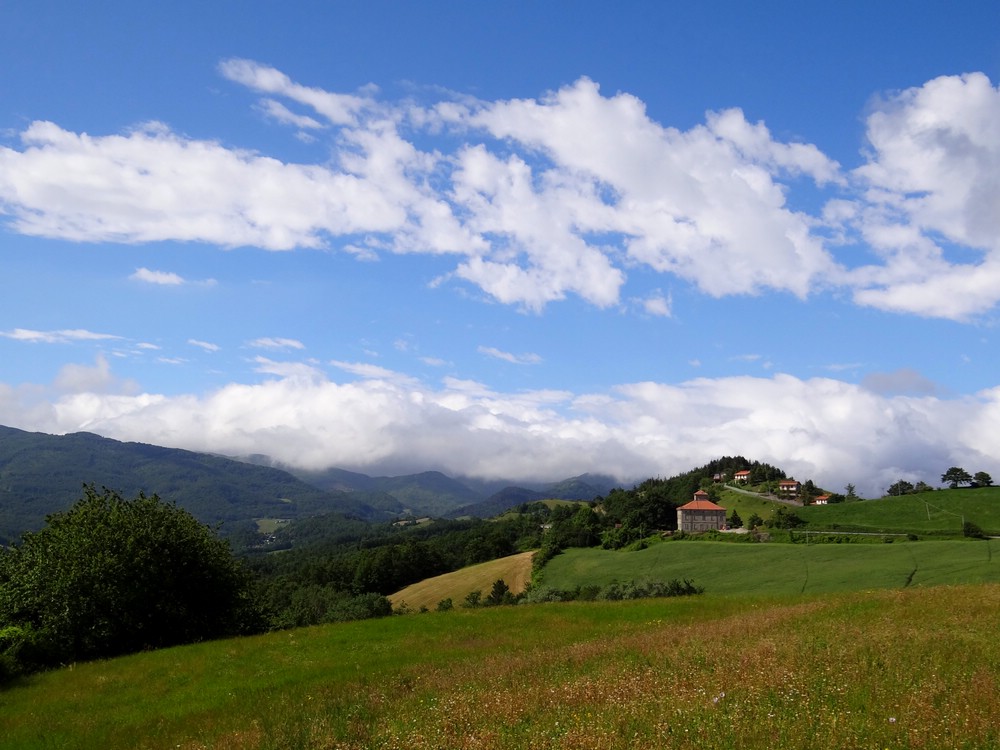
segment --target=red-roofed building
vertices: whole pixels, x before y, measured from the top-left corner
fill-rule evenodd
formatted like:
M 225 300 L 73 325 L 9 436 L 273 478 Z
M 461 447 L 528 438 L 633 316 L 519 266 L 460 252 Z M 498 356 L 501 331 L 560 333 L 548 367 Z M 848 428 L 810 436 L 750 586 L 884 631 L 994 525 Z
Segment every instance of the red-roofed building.
M 779 494 L 785 497 L 797 497 L 800 491 L 801 487 L 800 483 L 793 479 L 785 479 L 778 482 L 778 490 Z
M 713 530 L 718 530 L 724 528 L 726 521 L 726 509 L 712 502 L 707 492 L 699 489 L 694 495 L 694 500 L 677 509 L 677 527 L 679 531 L 693 532 Z
M 741 470 L 734 473 L 734 481 L 742 483 L 746 483 L 750 481 L 750 477 L 751 473 L 749 470 Z

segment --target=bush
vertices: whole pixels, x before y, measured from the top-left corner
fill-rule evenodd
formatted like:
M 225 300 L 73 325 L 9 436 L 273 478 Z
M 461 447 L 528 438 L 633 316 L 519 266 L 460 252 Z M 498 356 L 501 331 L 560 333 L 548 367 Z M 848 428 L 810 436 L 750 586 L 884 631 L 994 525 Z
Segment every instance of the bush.
M 0 629 L 0 684 L 29 671 L 34 667 L 37 660 L 36 636 L 30 627 L 8 626 Z
M 251 578 L 230 553 L 228 545 L 183 509 L 142 494 L 130 501 L 107 489 L 99 493 L 91 486 L 84 488 L 84 496 L 67 512 L 50 515 L 43 530 L 25 535 L 20 545 L 0 552 L 0 627 L 7 634 L 3 654 L 27 669 L 105 657 L 260 630 L 264 621 L 251 597 Z
M 779 507 L 774 513 L 773 517 L 766 525 L 772 528 L 779 529 L 793 529 L 805 524 L 802 518 L 798 516 L 795 512 L 783 507 Z
M 505 581 L 499 578 L 493 585 L 490 594 L 485 598 L 485 606 L 494 606 L 515 604 L 516 600 Z
M 467 608 L 476 608 L 482 605 L 482 590 L 474 590 L 476 591 L 469 592 L 464 599 L 463 606 Z
M 970 538 L 981 539 L 986 539 L 987 537 L 980 527 L 976 524 L 970 521 L 965 521 L 963 524 L 963 536 Z
M 692 581 L 674 579 L 668 582 L 659 581 L 618 583 L 614 582 L 603 588 L 595 585 L 589 585 L 569 590 L 562 590 L 549 587 L 543 587 L 530 591 L 524 601 L 528 603 L 537 603 L 571 601 L 592 601 L 596 600 L 615 601 L 646 598 L 687 596 L 704 593 L 704 588 L 695 585 Z

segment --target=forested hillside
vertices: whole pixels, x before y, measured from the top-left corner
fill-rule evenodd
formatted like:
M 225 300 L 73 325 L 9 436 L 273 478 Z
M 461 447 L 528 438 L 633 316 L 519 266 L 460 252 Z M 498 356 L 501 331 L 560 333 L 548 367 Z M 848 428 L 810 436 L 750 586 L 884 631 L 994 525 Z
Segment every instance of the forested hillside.
M 0 543 L 10 543 L 26 531 L 40 528 L 47 514 L 67 509 L 80 495 L 82 485 L 106 486 L 130 496 L 142 491 L 179 504 L 204 523 L 222 524 L 224 534 L 240 533 L 255 517 L 295 518 L 334 511 L 371 519 L 380 516 L 366 501 L 365 493 L 330 492 L 316 488 L 282 470 L 252 465 L 217 456 L 138 443 L 124 443 L 84 432 L 61 436 L 28 432 L 0 426 Z

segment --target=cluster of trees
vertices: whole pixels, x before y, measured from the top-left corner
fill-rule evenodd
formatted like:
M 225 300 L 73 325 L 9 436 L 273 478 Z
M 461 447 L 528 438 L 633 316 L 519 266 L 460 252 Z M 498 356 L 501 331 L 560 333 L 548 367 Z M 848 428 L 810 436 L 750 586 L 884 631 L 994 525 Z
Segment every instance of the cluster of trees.
M 975 487 L 987 487 L 992 485 L 993 481 L 990 475 L 984 471 L 977 472 L 973 475 L 971 475 L 961 467 L 951 467 L 941 475 L 941 482 L 948 484 L 949 488 L 953 489 L 967 485 Z
M 947 485 L 951 489 L 957 489 L 964 486 L 973 487 L 989 487 L 993 485 L 993 481 L 991 475 L 985 471 L 981 471 L 971 474 L 961 467 L 953 466 L 941 475 L 941 482 Z M 899 496 L 934 491 L 934 487 L 920 480 L 914 483 L 901 479 L 890 486 L 886 491 L 886 496 Z
M 83 498 L 68 511 L 49 516 L 45 529 L 24 535 L 20 545 L 0 550 L 0 677 L 74 661 L 110 657 L 142 650 L 259 631 L 267 624 L 255 598 L 252 577 L 213 530 L 197 521 L 191 514 L 152 495 L 126 500 L 114 491 L 85 487 Z

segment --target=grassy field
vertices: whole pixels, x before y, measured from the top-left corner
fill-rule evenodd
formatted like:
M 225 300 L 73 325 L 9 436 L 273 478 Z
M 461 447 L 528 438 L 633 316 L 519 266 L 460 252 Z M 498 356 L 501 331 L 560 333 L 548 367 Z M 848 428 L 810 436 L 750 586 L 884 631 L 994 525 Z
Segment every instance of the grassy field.
M 530 581 L 531 573 L 531 559 L 534 553 L 530 551 L 472 566 L 450 573 L 423 580 L 405 588 L 389 597 L 394 609 L 400 609 L 405 602 L 407 610 L 419 611 L 422 606 L 433 610 L 444 598 L 452 598 L 454 606 L 459 606 L 466 595 L 474 591 L 481 591 L 484 597 L 489 594 L 495 581 L 502 578 L 514 595 L 524 591 Z
M 566 589 L 588 584 L 605 585 L 616 581 L 690 579 L 713 594 L 797 594 L 956 583 L 1000 581 L 1000 566 L 992 562 L 999 541 L 972 541 L 961 539 L 963 517 L 974 521 L 984 529 L 1000 529 L 1000 488 L 941 490 L 925 494 L 826 506 L 798 507 L 791 509 L 807 523 L 806 529 L 840 530 L 844 543 L 852 540 L 847 532 L 916 534 L 928 539 L 915 544 L 896 538 L 893 543 L 805 545 L 742 545 L 684 541 L 656 544 L 641 552 L 611 552 L 598 549 L 569 549 L 546 566 L 541 585 Z M 389 597 L 395 608 L 405 602 L 408 610 L 434 609 L 442 599 L 451 598 L 457 607 L 470 591 L 480 590 L 487 595 L 494 581 L 501 577 L 516 594 L 530 581 L 530 552 L 421 581 Z M 744 520 L 754 513 L 767 520 L 777 507 L 789 507 L 759 497 L 728 491 L 721 500 L 728 512 L 735 508 Z
M 1000 535 L 1000 487 L 971 489 L 942 490 L 920 494 L 822 506 L 798 507 L 791 509 L 806 522 L 810 528 L 911 533 L 922 535 L 958 536 L 962 534 L 963 519 L 971 521 L 990 533 Z M 730 513 L 734 508 L 745 522 L 753 512 L 766 521 L 771 517 L 777 507 L 788 507 L 769 500 L 724 489 L 719 503 Z
M 557 604 L 456 611 L 327 626 L 147 653 L 39 675 L 0 692 L 0 749 L 227 748 L 231 750 L 477 748 L 482 750 L 624 748 L 730 749 L 995 748 L 1000 744 L 996 715 L 1000 715 L 1000 639 L 995 637 L 1000 585 L 973 585 L 803 597 L 705 598 Z
M 771 518 L 776 508 L 785 506 L 764 498 L 737 492 L 732 490 L 723 490 L 720 499 L 719 504 L 727 510 L 727 518 L 735 509 L 745 523 L 754 512 L 765 521 Z
M 552 559 L 544 569 L 540 585 L 564 590 L 590 584 L 605 586 L 611 582 L 689 580 L 705 588 L 707 595 L 763 595 L 821 594 L 846 591 L 975 582 L 1000 582 L 1000 549 L 998 540 L 967 540 L 831 544 L 724 543 L 688 541 L 664 541 L 638 551 L 610 551 L 598 549 L 570 549 Z
M 795 511 L 813 527 L 830 528 L 903 531 L 918 534 L 961 534 L 964 519 L 973 522 L 989 533 L 1000 534 L 1000 487 L 946 490 L 860 502 L 800 508 Z

